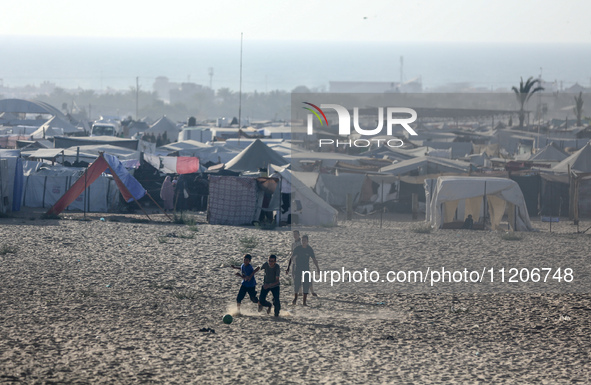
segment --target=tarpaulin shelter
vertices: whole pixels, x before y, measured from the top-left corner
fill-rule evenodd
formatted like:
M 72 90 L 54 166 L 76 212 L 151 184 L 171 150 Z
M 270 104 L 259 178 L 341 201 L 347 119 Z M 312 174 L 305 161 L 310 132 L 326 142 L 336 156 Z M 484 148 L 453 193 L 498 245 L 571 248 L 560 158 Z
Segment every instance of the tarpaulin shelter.
M 147 192 L 136 179 L 131 175 L 127 171 L 121 163 L 115 156 L 107 154 L 100 154 L 99 156 L 86 171 L 54 205 L 47 212 L 48 215 L 57 215 L 67 207 L 90 185 L 100 177 L 102 173 L 109 169 L 121 194 L 126 202 L 136 201 L 142 198 Z
M 438 180 L 430 179 L 425 181 L 425 191 L 429 207 L 426 214 L 426 219 L 436 229 L 442 228 L 444 224 L 458 219 L 462 221 L 470 214 L 476 219 L 481 217 L 490 219 L 490 225 L 492 229 L 497 229 L 504 214 L 507 213 L 509 226 L 515 231 L 533 231 L 522 192 L 516 182 L 510 179 L 486 177 L 465 177 L 448 176 L 436 178 Z M 462 203 L 464 210 L 463 216 L 458 216 L 458 209 Z
M 338 211 L 327 203 L 293 174 L 291 170 L 274 165 L 270 166 L 278 172 L 275 174 L 281 177 L 280 185 L 282 194 L 290 194 L 291 201 L 290 212 L 292 215 L 292 223 L 296 223 L 301 225 L 320 226 L 326 225 L 332 226 L 337 224 Z M 287 214 L 281 214 L 284 219 L 287 219 Z

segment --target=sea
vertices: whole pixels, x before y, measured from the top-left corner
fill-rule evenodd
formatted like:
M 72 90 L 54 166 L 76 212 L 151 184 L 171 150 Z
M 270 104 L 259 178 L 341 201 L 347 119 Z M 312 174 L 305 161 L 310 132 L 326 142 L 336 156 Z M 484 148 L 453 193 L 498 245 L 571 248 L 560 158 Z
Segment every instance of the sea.
M 157 77 L 166 76 L 171 83 L 191 82 L 216 89 L 227 88 L 233 91 L 253 92 L 290 91 L 299 86 L 304 86 L 314 91 L 329 91 L 329 81 L 392 82 L 407 81 L 420 78 L 425 91 L 436 91 L 452 87 L 468 87 L 490 91 L 508 91 L 523 78 L 542 76 L 545 82 L 554 82 L 556 90 L 565 89 L 577 83 L 585 87 L 591 87 L 591 44 L 495 43 L 421 43 L 338 41 L 281 41 L 162 39 L 134 39 L 63 37 L 18 37 L 2 36 L 0 40 L 0 86 L 8 87 L 41 86 L 45 81 L 66 89 L 127 90 L 135 86 L 137 81 L 142 89 L 151 91 Z

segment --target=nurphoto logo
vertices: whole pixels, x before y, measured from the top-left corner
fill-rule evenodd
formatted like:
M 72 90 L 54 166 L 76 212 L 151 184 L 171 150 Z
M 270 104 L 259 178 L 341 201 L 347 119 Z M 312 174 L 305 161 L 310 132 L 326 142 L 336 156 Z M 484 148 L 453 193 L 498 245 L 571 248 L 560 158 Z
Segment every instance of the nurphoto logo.
M 409 125 L 417 119 L 417 114 L 414 109 L 401 107 L 386 107 L 386 119 L 384 119 L 384 108 L 379 106 L 377 116 L 377 127 L 366 129 L 362 128 L 359 122 L 359 107 L 353 107 L 353 127 L 358 134 L 365 136 L 370 136 L 381 135 L 384 127 L 384 120 L 386 120 L 386 136 L 392 136 L 394 126 L 399 125 L 403 127 L 410 135 L 414 136 L 418 135 L 414 129 Z M 339 104 L 321 104 L 320 107 L 314 104 L 307 102 L 303 102 L 305 111 L 306 110 L 312 113 L 307 115 L 307 135 L 313 135 L 314 131 L 314 115 L 322 126 L 329 126 L 328 120 L 323 110 L 329 108 L 335 110 L 338 116 L 338 134 L 342 136 L 349 136 L 351 133 L 351 116 L 348 109 Z M 355 147 L 369 147 L 372 143 L 377 144 L 378 147 L 384 144 L 390 147 L 400 147 L 404 144 L 402 140 L 397 138 L 387 139 L 383 138 L 373 139 L 359 139 L 342 141 L 330 139 L 319 139 L 319 146 L 326 145 L 347 145 Z

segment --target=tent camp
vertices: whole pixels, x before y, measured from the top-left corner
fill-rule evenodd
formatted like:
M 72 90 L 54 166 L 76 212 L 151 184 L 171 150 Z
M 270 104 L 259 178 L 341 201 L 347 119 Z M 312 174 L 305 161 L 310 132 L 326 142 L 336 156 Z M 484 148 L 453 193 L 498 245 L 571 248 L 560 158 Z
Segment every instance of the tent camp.
M 515 231 L 533 231 L 522 192 L 516 182 L 509 179 L 486 177 L 464 177 L 446 176 L 435 179 L 429 179 L 425 181 L 425 191 L 428 204 L 426 219 L 436 229 L 443 228 L 445 223 L 462 222 L 470 213 L 476 219 L 480 218 L 477 222 L 485 222 L 485 218 L 490 218 L 490 227 L 497 230 L 503 215 L 507 213 L 509 226 Z

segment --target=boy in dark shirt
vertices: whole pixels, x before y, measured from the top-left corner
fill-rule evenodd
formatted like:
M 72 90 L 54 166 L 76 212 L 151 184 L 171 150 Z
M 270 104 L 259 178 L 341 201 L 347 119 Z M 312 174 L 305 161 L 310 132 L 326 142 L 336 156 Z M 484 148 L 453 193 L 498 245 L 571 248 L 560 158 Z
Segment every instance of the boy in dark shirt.
M 259 311 L 261 311 L 263 307 L 267 307 L 267 313 L 269 314 L 271 310 L 271 306 L 274 306 L 274 313 L 275 317 L 279 316 L 280 308 L 280 273 L 281 271 L 279 266 L 276 262 L 276 255 L 270 255 L 268 261 L 263 264 L 260 269 L 265 271 L 264 282 L 259 297 Z M 273 295 L 273 305 L 265 299 L 269 291 L 271 291 Z
M 241 272 L 235 274 L 243 279 L 239 292 L 236 299 L 237 303 L 237 308 L 239 314 L 241 302 L 248 292 L 251 302 L 258 303 L 258 300 L 256 296 L 256 281 L 254 277 L 255 271 L 250 263 L 252 258 L 250 254 L 246 254 L 243 260 L 243 264 L 239 267 L 240 266 L 231 265 L 232 268 L 241 270 Z

